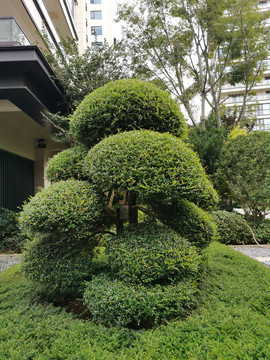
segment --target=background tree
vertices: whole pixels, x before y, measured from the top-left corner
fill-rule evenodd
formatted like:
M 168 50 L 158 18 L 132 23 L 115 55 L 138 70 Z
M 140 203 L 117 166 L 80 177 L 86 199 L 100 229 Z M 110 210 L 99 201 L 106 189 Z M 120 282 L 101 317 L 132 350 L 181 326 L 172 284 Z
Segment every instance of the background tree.
M 105 41 L 103 45 L 95 49 L 88 47 L 83 54 L 79 53 L 78 43 L 74 39 L 61 37 L 61 41 L 56 50 L 49 41 L 44 31 L 41 36 L 47 47 L 47 51 L 43 53 L 51 66 L 55 74 L 55 80 L 61 84 L 64 94 L 64 100 L 62 104 L 58 104 L 62 107 L 62 112 L 55 114 L 49 114 L 45 117 L 55 126 L 56 131 L 54 132 L 53 139 L 69 145 L 73 143 L 72 137 L 68 131 L 69 127 L 69 123 L 68 116 L 73 113 L 84 97 L 98 88 L 112 81 L 119 79 L 126 78 L 128 75 L 127 67 L 125 65 L 125 61 L 119 57 L 116 49 Z
M 240 206 L 245 212 L 246 217 L 256 221 L 259 219 L 264 220 L 270 206 L 270 174 L 269 170 L 270 154 L 270 134 L 267 132 L 256 132 L 237 136 L 228 140 L 223 147 L 217 174 L 217 182 L 219 191 L 222 196 L 229 199 L 234 206 Z
M 205 130 L 206 104 L 215 112 L 217 127 L 221 127 L 221 117 L 219 111 L 219 107 L 221 103 L 221 88 L 224 84 L 244 83 L 245 88 L 244 97 L 244 105 L 238 114 L 239 120 L 245 116 L 247 95 L 254 85 L 258 81 L 263 70 L 263 60 L 267 58 L 269 47 L 269 35 L 265 30 L 265 21 L 269 16 L 269 12 L 259 12 L 256 0 L 223 0 L 219 1 L 211 0 L 200 1 L 196 0 L 166 0 L 162 1 L 152 0 L 135 0 L 121 5 L 117 17 L 126 24 L 123 29 L 124 37 L 123 46 L 129 58 L 132 71 L 138 76 L 154 80 L 162 86 L 169 89 L 174 96 L 182 103 L 192 123 L 197 126 L 195 107 L 192 102 L 197 94 L 200 99 L 200 120 L 203 132 Z

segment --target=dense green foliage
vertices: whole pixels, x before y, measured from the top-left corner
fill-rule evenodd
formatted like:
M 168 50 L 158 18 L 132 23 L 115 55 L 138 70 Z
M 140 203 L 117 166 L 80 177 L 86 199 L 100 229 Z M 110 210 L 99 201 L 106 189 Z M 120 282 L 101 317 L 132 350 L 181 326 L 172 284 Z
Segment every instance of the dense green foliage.
M 126 79 L 112 82 L 96 90 L 85 98 L 78 107 L 71 118 L 70 129 L 71 134 L 81 143 L 90 148 L 105 137 L 120 132 L 141 129 L 147 129 L 162 132 L 169 132 L 174 135 L 185 137 L 186 129 L 185 121 L 177 103 L 170 97 L 168 93 L 161 90 L 153 84 L 138 80 Z
M 169 204 L 173 201 L 185 198 L 198 204 L 204 208 L 211 208 L 217 201 L 217 195 L 210 182 L 206 176 L 197 156 L 181 139 L 168 134 L 161 134 L 156 132 L 145 130 L 122 133 L 106 138 L 89 151 L 85 161 L 85 171 L 97 189 L 104 191 L 112 189 L 119 190 L 125 190 L 137 192 L 147 202 L 155 201 L 157 199 Z
M 203 275 L 204 264 L 202 257 L 197 252 L 196 248 L 191 247 L 181 236 L 162 225 L 149 221 L 124 230 L 117 235 L 109 237 L 105 242 L 108 265 L 108 270 L 93 278 L 87 285 L 84 295 L 84 301 L 92 314 L 95 321 L 108 325 L 113 325 L 133 327 L 150 327 L 157 323 L 183 315 L 194 305 L 194 299 L 197 289 L 199 278 Z
M 187 309 L 194 307 L 194 298 L 197 288 L 197 284 L 189 280 L 184 282 L 166 286 L 156 285 L 150 287 L 140 284 L 133 286 L 127 285 L 125 281 L 121 281 L 117 279 L 111 280 L 104 275 L 100 275 L 87 284 L 86 290 L 84 294 L 84 300 L 87 306 L 93 315 L 93 320 L 101 323 L 105 325 L 110 325 L 134 327 L 152 327 L 154 323 L 159 323 L 167 319 L 187 315 Z
M 249 360 L 270 358 L 270 345 L 267 341 L 270 337 L 270 310 L 269 303 L 270 273 L 267 267 L 221 244 L 213 243 L 205 250 L 209 260 L 209 274 L 202 284 L 197 308 L 186 318 L 145 331 L 138 331 L 97 325 L 90 321 L 83 321 L 65 310 L 42 301 L 37 296 L 37 288 L 21 275 L 18 267 L 14 267 L 0 274 L 0 356 L 1 360 L 57 359 L 66 360 L 74 359 L 87 360 L 162 359 L 166 360 L 179 359 L 183 360 L 228 359 L 242 359 Z
M 259 216 L 263 219 L 270 206 L 270 174 L 269 170 L 270 156 L 270 133 L 266 132 L 254 132 L 247 135 L 241 135 L 227 141 L 224 147 L 221 155 L 219 168 L 217 176 L 219 183 L 219 188 L 222 192 L 222 195 L 229 197 L 234 204 L 239 206 L 244 209 L 246 217 L 251 217 L 255 222 Z
M 93 262 L 93 245 L 98 245 L 98 240 L 95 236 L 89 239 L 89 244 L 77 244 L 77 247 L 72 243 L 65 243 L 60 241 L 50 234 L 47 236 L 41 236 L 27 243 L 22 259 L 23 263 L 22 270 L 25 275 L 30 279 L 44 286 L 44 292 L 51 294 L 54 299 L 62 296 L 74 298 L 80 294 L 83 289 L 82 286 L 83 282 L 91 278 Z
M 195 249 L 186 243 L 184 239 L 176 233 L 164 226 L 146 222 L 129 229 L 124 230 L 117 236 L 111 237 L 107 240 L 106 245 L 109 265 L 113 274 L 121 279 L 126 283 L 161 284 L 165 284 L 172 283 L 192 277 L 196 278 L 201 269 L 200 268 L 201 258 Z
M 188 142 L 192 149 L 197 153 L 204 168 L 206 172 L 211 178 L 214 182 L 216 172 L 218 167 L 218 163 L 220 158 L 222 147 L 227 137 L 229 131 L 231 127 L 227 123 L 223 123 L 221 127 L 218 128 L 216 125 L 216 120 L 214 116 L 210 115 L 205 123 L 206 130 L 203 133 L 201 126 L 194 126 L 189 129 L 188 136 Z
M 250 221 L 248 220 L 249 225 L 251 226 L 254 233 L 256 239 L 259 243 L 266 244 L 270 244 L 270 221 L 269 219 L 265 219 L 264 222 L 259 221 L 253 222 L 255 221 Z
M 14 212 L 4 208 L 0 208 L 0 252 L 21 252 L 24 243 L 26 239 L 24 235 L 21 234 L 18 221 L 18 214 Z
M 154 212 L 161 222 L 168 226 L 188 240 L 192 244 L 199 248 L 205 248 L 210 242 L 214 240 L 216 236 L 216 226 L 210 214 L 194 204 L 184 199 L 169 205 L 161 203 L 157 201 L 151 203 Z
M 248 224 L 244 218 L 240 215 L 236 213 L 232 212 L 222 211 L 216 211 L 212 213 L 214 221 L 216 222 L 219 235 L 218 240 L 223 243 L 228 245 L 235 244 L 249 244 L 254 242 L 251 231 Z
M 53 243 L 57 238 L 59 243 L 63 241 L 67 243 L 73 243 L 85 241 L 91 236 L 92 232 L 96 230 L 100 224 L 101 215 L 103 208 L 101 198 L 96 191 L 94 191 L 91 185 L 84 181 L 68 180 L 58 182 L 36 194 L 23 208 L 20 218 L 20 222 L 23 229 L 30 237 L 36 237 L 41 234 L 46 236 L 51 234 Z
M 49 160 L 46 172 L 47 177 L 49 181 L 54 182 L 71 179 L 82 180 L 86 179 L 85 175 L 82 169 L 84 159 L 87 153 L 86 149 L 82 147 L 76 146 L 63 151 L 55 155 Z
M 28 244 L 24 256 L 24 271 L 27 276 L 44 284 L 50 291 L 63 292 L 70 292 L 75 289 L 79 288 L 83 279 L 88 278 L 91 273 L 91 265 L 92 251 L 98 243 L 98 238 L 92 234 L 100 227 L 102 219 L 101 214 L 103 209 L 101 198 L 87 182 L 72 180 L 58 182 L 40 192 L 25 205 L 20 217 L 21 226 L 28 235 L 31 240 Z

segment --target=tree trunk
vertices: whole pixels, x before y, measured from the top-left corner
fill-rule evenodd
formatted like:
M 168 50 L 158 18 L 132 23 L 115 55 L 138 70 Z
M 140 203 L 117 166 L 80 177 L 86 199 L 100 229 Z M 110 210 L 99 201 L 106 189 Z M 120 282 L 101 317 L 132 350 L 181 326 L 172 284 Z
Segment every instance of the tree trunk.
M 136 194 L 133 192 L 128 192 L 128 196 L 129 212 L 129 224 L 131 227 L 137 224 L 138 224 L 138 209 L 134 206 L 136 206 Z

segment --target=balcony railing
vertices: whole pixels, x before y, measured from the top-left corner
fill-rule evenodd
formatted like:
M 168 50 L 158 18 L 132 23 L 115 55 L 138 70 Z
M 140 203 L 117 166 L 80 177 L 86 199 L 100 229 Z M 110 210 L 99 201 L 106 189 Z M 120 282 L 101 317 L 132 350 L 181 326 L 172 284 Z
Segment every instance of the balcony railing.
M 10 17 L 0 17 L 0 46 L 9 46 L 30 45 L 30 43 L 26 36 L 14 18 Z

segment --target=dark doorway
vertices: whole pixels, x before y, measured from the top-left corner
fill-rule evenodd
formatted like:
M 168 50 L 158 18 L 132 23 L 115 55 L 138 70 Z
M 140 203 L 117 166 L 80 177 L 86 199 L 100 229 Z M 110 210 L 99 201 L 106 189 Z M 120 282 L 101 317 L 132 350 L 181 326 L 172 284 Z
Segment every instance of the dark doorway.
M 14 211 L 19 211 L 18 207 L 22 205 L 24 201 L 34 194 L 34 161 L 29 160 L 2 150 L 0 150 L 0 206 Z

